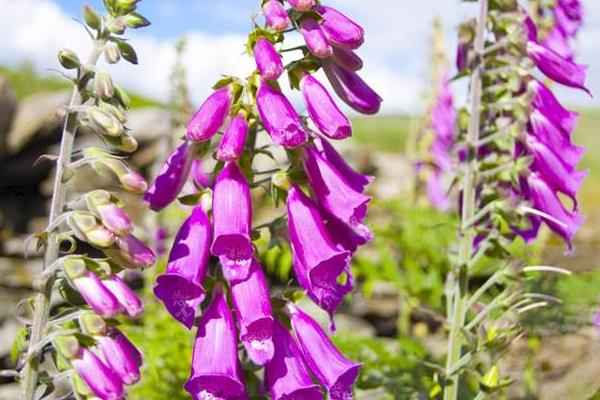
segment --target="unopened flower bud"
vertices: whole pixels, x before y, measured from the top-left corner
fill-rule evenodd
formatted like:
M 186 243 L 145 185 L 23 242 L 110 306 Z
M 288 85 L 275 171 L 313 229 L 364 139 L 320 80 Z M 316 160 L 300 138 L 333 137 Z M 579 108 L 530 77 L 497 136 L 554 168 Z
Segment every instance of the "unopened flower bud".
M 95 77 L 95 84 L 94 88 L 97 96 L 102 99 L 108 99 L 112 97 L 114 93 L 114 86 L 111 77 L 106 72 L 102 71 L 97 71 Z
M 300 30 L 303 36 L 309 51 L 318 58 L 325 58 L 330 57 L 333 53 L 333 49 L 319 23 L 311 18 L 305 18 L 300 24 Z
M 137 3 L 142 0 L 116 0 L 115 5 L 118 12 L 123 14 L 132 12 L 136 9 Z
M 257 41 L 255 46 L 253 52 L 258 70 L 263 77 L 268 80 L 277 80 L 282 74 L 284 69 L 281 57 L 276 50 L 271 42 L 267 39 L 261 36 Z
M 79 239 L 86 241 L 94 246 L 102 248 L 110 247 L 115 241 L 115 237 L 112 232 L 97 223 L 96 218 L 91 214 L 84 212 L 74 212 L 68 217 L 69 225 L 76 233 Z
M 284 190 L 289 190 L 291 186 L 291 182 L 288 175 L 285 171 L 279 171 L 272 176 L 272 183 L 274 186 Z
M 107 18 L 105 21 L 105 25 L 108 30 L 112 33 L 119 35 L 124 33 L 126 27 L 125 24 L 121 18 Z
M 108 112 L 113 115 L 122 123 L 126 122 L 126 118 L 125 114 L 121 108 L 106 102 L 100 102 L 99 107 L 103 110 Z
M 205 213 L 209 213 L 212 210 L 213 192 L 211 189 L 206 189 L 202 194 L 200 198 L 200 205 L 202 209 Z
M 295 11 L 304 12 L 311 10 L 314 5 L 315 5 L 315 1 L 313 0 L 286 0 Z
M 151 22 L 141 15 L 137 13 L 129 13 L 131 14 L 124 15 L 122 18 L 126 26 L 135 29 L 148 26 L 149 26 Z
M 56 348 L 61 354 L 63 356 L 68 359 L 72 359 L 76 357 L 79 351 L 80 346 L 78 341 L 76 337 L 72 335 L 62 335 L 64 336 L 59 336 L 54 339 L 54 344 Z
M 125 212 L 114 204 L 110 203 L 96 207 L 97 212 L 104 226 L 110 231 L 117 235 L 121 236 L 129 234 L 132 229 L 132 225 L 131 221 Z
M 113 44 L 110 44 L 105 48 L 104 55 L 106 62 L 110 64 L 114 64 L 118 62 L 120 59 L 120 53 L 117 46 Z
M 91 312 L 87 312 L 79 318 L 80 325 L 83 327 L 84 332 L 93 336 L 105 334 L 107 327 L 106 323 L 103 318 L 96 314 Z
M 98 30 L 100 29 L 101 25 L 101 17 L 94 9 L 87 5 L 85 5 L 83 9 L 83 13 L 86 24 L 93 29 Z
M 131 100 L 129 96 L 127 94 L 124 89 L 117 85 L 115 85 L 115 91 L 114 95 L 116 99 L 120 102 L 123 107 L 123 108 L 128 109 L 131 105 Z
M 110 113 L 99 108 L 92 108 L 88 113 L 88 118 L 90 122 L 91 127 L 98 133 L 105 136 L 116 137 L 122 135 L 124 128 L 122 123 L 118 119 L 118 118 Z
M 152 266 L 155 262 L 155 256 L 151 249 L 146 246 L 143 242 L 133 235 L 130 234 L 126 236 L 117 238 L 115 247 L 105 250 L 105 253 L 121 266 L 129 268 L 144 268 Z
M 263 11 L 266 21 L 267 25 L 273 29 L 280 32 L 286 29 L 290 25 L 290 20 L 288 15 L 284 7 L 279 1 L 275 0 L 268 0 L 263 6 Z
M 79 68 L 81 64 L 79 59 L 77 55 L 72 51 L 67 49 L 62 49 L 58 54 L 58 58 L 59 62 L 64 68 L 69 69 L 74 69 Z
M 85 275 L 87 271 L 85 260 L 81 257 L 77 256 L 70 256 L 64 260 L 62 264 L 62 268 L 66 276 L 73 280 L 74 280 Z

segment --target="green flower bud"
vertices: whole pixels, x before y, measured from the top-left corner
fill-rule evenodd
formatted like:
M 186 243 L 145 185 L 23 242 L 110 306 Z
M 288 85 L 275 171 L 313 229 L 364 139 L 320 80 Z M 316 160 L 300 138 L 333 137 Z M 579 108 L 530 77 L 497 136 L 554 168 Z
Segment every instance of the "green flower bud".
M 109 103 L 104 102 L 100 102 L 99 107 L 104 110 L 115 116 L 121 123 L 125 123 L 126 117 L 123 111 L 120 107 L 117 107 Z
M 122 136 L 116 138 L 112 137 L 105 137 L 106 141 L 110 146 L 116 150 L 127 153 L 131 153 L 137 150 L 138 146 L 137 140 L 131 136 L 127 134 L 120 135 Z
M 124 14 L 129 13 L 135 10 L 138 2 L 142 0 L 116 0 L 115 3 L 115 7 L 118 13 L 120 14 Z
M 82 257 L 76 256 L 70 256 L 63 261 L 62 266 L 63 271 L 69 279 L 73 280 L 78 278 L 84 275 L 87 270 L 85 261 Z
M 124 15 L 122 18 L 126 26 L 134 29 L 149 26 L 151 22 L 141 15 L 137 13 L 129 13 L 131 14 Z
M 102 71 L 98 71 L 95 75 L 95 84 L 94 88 L 97 96 L 102 99 L 107 99 L 111 98 L 114 94 L 114 86 L 111 77 L 107 73 Z
M 128 43 L 122 40 L 120 40 L 116 42 L 123 59 L 133 64 L 138 64 L 138 58 L 136 53 L 133 47 Z
M 94 108 L 88 112 L 88 118 L 90 122 L 92 128 L 96 132 L 102 135 L 112 137 L 118 137 L 122 135 L 124 128 L 122 123 L 118 119 L 118 118 L 110 113 L 99 108 Z
M 121 18 L 107 18 L 105 21 L 105 25 L 106 27 L 111 33 L 119 35 L 123 34 L 125 31 L 126 26 Z
M 78 354 L 79 350 L 79 343 L 76 337 L 72 335 L 66 335 L 60 336 L 54 339 L 54 344 L 56 348 L 60 353 L 64 357 L 70 360 L 75 358 Z
M 83 13 L 86 24 L 93 29 L 98 30 L 100 29 L 101 25 L 101 17 L 94 9 L 87 5 L 85 5 L 83 9 Z
M 105 49 L 104 54 L 105 59 L 107 63 L 112 64 L 113 64 L 117 63 L 120 59 L 120 53 L 117 46 L 113 44 L 109 44 Z
M 103 318 L 96 314 L 91 312 L 89 312 L 81 316 L 79 320 L 84 332 L 92 336 L 103 335 L 106 331 L 107 325 Z
M 75 231 L 78 238 L 89 243 L 94 246 L 102 248 L 110 247 L 115 242 L 116 238 L 110 231 L 98 223 L 94 215 L 82 211 L 78 211 L 69 215 L 68 222 L 70 227 Z
M 289 177 L 287 173 L 283 171 L 280 171 L 273 175 L 272 179 L 272 183 L 274 186 L 284 190 L 289 190 L 291 186 L 291 183 Z
M 72 51 L 67 49 L 62 49 L 58 54 L 58 59 L 61 66 L 67 69 L 74 69 L 79 68 L 81 64 L 79 59 L 77 55 Z
M 107 248 L 111 246 L 115 243 L 116 238 L 114 234 L 104 227 L 99 225 L 97 228 L 87 233 L 86 234 L 87 241 L 94 246 L 101 248 Z
M 124 90 L 124 89 L 117 85 L 115 85 L 115 98 L 120 102 L 124 109 L 128 109 L 131 105 L 131 100 L 130 98 Z
M 89 210 L 93 210 L 98 206 L 110 204 L 112 203 L 112 197 L 111 193 L 105 190 L 101 189 L 97 189 L 90 192 L 86 195 L 86 199 Z

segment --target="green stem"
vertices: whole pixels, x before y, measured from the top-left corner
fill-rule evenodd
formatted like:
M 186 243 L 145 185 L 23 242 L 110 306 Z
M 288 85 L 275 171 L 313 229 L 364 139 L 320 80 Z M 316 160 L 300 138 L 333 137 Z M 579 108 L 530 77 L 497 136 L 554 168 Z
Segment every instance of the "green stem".
M 40 355 L 36 348 L 44 338 L 46 325 L 49 317 L 51 296 L 55 280 L 55 272 L 51 272 L 40 286 L 35 288 L 38 292 L 35 297 L 33 309 L 33 318 L 26 359 L 28 360 L 25 364 L 20 374 L 21 386 L 21 400 L 33 400 L 38 383 L 40 359 Z M 54 182 L 54 187 L 49 216 L 49 226 L 53 225 L 61 217 L 65 204 L 66 186 L 64 180 L 65 174 L 71 161 L 71 157 L 77 128 L 77 114 L 70 112 L 71 108 L 81 104 L 81 98 L 77 85 L 72 91 L 69 103 L 69 112 L 64 123 L 59 154 Z M 60 247 L 59 234 L 56 229 L 52 229 L 49 233 L 47 240 L 43 265 L 43 271 L 58 259 Z M 94 47 L 84 68 L 95 65 L 103 51 L 106 41 L 101 39 L 94 41 Z
M 470 117 L 467 140 L 469 147 L 469 159 L 463 180 L 462 194 L 461 237 L 457 262 L 452 272 L 452 281 L 451 294 L 452 304 L 451 313 L 448 317 L 450 324 L 450 331 L 448 341 L 446 365 L 445 369 L 447 382 L 444 392 L 443 400 L 458 400 L 460 373 L 452 373 L 453 368 L 461 358 L 462 346 L 462 334 L 468 309 L 467 305 L 469 300 L 468 283 L 468 268 L 472 255 L 472 248 L 476 234 L 475 226 L 466 226 L 465 222 L 472 221 L 476 213 L 476 184 L 478 163 L 476 146 L 480 136 L 482 82 L 483 64 L 480 58 L 472 73 L 470 87 Z M 476 57 L 482 57 L 484 50 L 488 8 L 488 0 L 479 0 L 479 16 L 474 45 Z

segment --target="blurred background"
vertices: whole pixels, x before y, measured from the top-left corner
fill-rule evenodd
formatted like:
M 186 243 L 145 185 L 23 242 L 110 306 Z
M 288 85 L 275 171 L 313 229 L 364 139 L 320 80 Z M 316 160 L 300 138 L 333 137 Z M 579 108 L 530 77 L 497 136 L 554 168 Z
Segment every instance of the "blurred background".
M 438 16 L 447 53 L 452 56 L 458 23 L 473 13 L 473 5 L 455 0 L 330 0 L 328 4 L 341 7 L 366 28 L 367 39 L 360 53 L 366 63 L 362 75 L 384 99 L 382 113 L 374 117 L 353 117 L 354 138 L 339 148 L 358 168 L 377 177 L 370 190 L 374 198 L 369 218 L 378 238 L 358 254 L 353 267 L 360 283 L 339 316 L 337 341 L 347 354 L 364 362 L 358 399 L 427 399 L 433 372 L 423 360 L 437 361 L 443 355 L 443 286 L 455 235 L 455 217 L 431 209 L 420 195 L 414 176 L 414 137 L 423 127 L 431 90 L 433 19 Z M 82 4 L 80 0 L 0 0 L 0 251 L 0 369 L 11 366 L 11 341 L 19 327 L 14 315 L 16 303 L 31 294 L 31 279 L 40 272 L 41 260 L 27 237 L 45 228 L 52 169 L 51 163 L 32 166 L 39 155 L 57 152 L 61 121 L 58 112 L 67 100 L 69 86 L 57 71 L 56 51 L 66 47 L 85 55 L 90 43 L 79 21 Z M 575 243 L 576 251 L 566 258 L 563 244 L 548 233 L 544 242 L 532 248 L 517 242 L 514 251 L 531 263 L 560 266 L 575 272 L 571 277 L 540 276 L 531 283 L 537 290 L 563 298 L 563 303 L 532 314 L 523 322 L 530 333 L 514 343 L 503 367 L 516 381 L 506 394 L 509 399 L 590 399 L 600 386 L 600 330 L 591 323 L 596 315 L 600 293 L 600 272 L 596 256 L 600 249 L 600 97 L 592 98 L 579 91 L 558 89 L 559 99 L 582 114 L 574 140 L 588 149 L 583 166 L 591 171 L 581 195 L 581 207 L 587 220 Z M 127 124 L 141 145 L 132 163 L 148 177 L 164 154 L 165 137 L 178 137 L 170 121 L 176 101 L 180 111 L 190 112 L 199 104 L 222 73 L 246 74 L 252 63 L 243 53 L 246 33 L 252 29 L 251 15 L 259 10 L 257 0 L 144 0 L 139 9 L 153 24 L 130 35 L 140 60 L 138 67 L 120 64 L 109 69 L 115 81 L 131 92 L 134 105 Z M 138 399 L 187 398 L 180 388 L 188 373 L 192 336 L 170 320 L 150 294 L 151 283 L 164 266 L 160 264 L 146 276 L 131 276 L 135 286 L 146 295 L 146 317 L 126 328 L 144 350 L 147 363 L 144 378 L 130 398 Z M 586 23 L 578 38 L 578 62 L 590 65 L 588 84 L 593 93 L 600 94 L 600 1 L 584 0 Z M 289 251 L 279 248 L 264 252 L 263 262 L 274 285 L 286 286 L 291 268 Z M 172 234 L 185 214 L 179 207 L 167 210 L 167 227 Z M 151 225 L 149 213 L 140 206 L 128 210 L 140 224 Z M 0 384 L 0 399 L 16 399 L 14 383 Z M 466 91 L 463 81 L 452 85 L 459 106 L 463 103 Z M 82 192 L 90 188 L 90 175 L 77 177 L 76 188 Z M 472 285 L 480 284 L 489 273 L 484 267 Z M 264 203 L 265 219 L 272 205 Z M 87 2 L 100 9 L 100 0 Z

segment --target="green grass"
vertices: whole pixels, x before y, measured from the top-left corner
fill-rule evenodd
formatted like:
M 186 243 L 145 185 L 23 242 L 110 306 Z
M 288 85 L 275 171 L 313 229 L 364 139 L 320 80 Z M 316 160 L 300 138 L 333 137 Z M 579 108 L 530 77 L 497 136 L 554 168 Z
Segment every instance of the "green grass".
M 12 69 L 0 65 L 0 76 L 6 77 L 10 83 L 18 100 L 20 100 L 37 93 L 48 91 L 60 91 L 69 90 L 71 86 L 69 82 L 59 76 L 58 72 L 53 75 L 40 75 L 34 71 L 30 64 L 25 63 L 19 67 Z M 154 106 L 161 106 L 161 103 L 133 93 L 128 93 L 132 101 L 132 108 L 140 108 Z
M 377 117 L 356 117 L 352 119 L 354 135 L 354 140 L 367 147 L 373 150 L 387 152 L 401 152 L 405 151 L 411 122 L 412 118 L 408 116 L 379 116 Z

